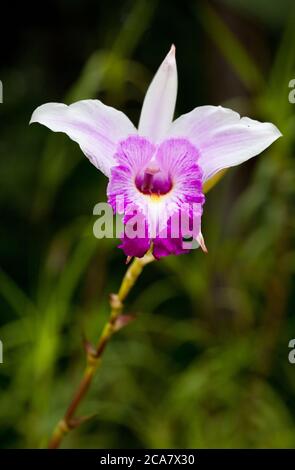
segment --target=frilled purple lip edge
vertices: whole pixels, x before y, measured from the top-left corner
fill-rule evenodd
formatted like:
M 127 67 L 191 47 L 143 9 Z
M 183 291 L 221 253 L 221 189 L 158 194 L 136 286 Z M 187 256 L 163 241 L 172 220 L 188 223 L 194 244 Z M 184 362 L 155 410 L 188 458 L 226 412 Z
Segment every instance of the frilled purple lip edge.
M 197 239 L 199 234 L 195 237 L 190 233 L 186 232 L 186 235 L 178 237 L 166 236 L 168 237 L 157 236 L 156 238 L 142 237 L 128 238 L 130 237 L 124 235 L 121 239 L 121 243 L 117 246 L 123 250 L 127 257 L 135 257 L 142 258 L 150 249 L 156 260 L 172 254 L 177 255 L 186 254 L 190 252 L 193 247 L 193 241 Z

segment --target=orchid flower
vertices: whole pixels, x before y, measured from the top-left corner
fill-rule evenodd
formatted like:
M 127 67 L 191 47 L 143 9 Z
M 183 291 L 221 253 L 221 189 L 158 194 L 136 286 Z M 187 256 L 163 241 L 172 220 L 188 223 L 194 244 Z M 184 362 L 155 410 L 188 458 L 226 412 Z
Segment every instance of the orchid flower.
M 177 71 L 174 46 L 172 46 L 153 79 L 146 93 L 137 130 L 125 114 L 96 100 L 82 100 L 68 106 L 60 103 L 47 103 L 37 108 L 32 115 L 31 122 L 38 122 L 57 132 L 63 132 L 80 145 L 81 149 L 95 167 L 106 175 L 109 180 L 107 190 L 108 200 L 115 212 L 124 213 L 123 222 L 127 228 L 133 218 L 128 206 L 137 209 L 144 232 L 142 236 L 132 237 L 125 232 L 120 246 L 128 257 L 143 257 L 147 251 L 152 250 L 154 257 L 158 259 L 169 254 L 180 254 L 189 251 L 182 242 L 189 232 L 188 228 L 184 229 L 175 237 L 171 232 L 172 220 L 185 212 L 189 220 L 194 225 L 193 236 L 205 252 L 206 248 L 201 231 L 201 219 L 205 197 L 202 190 L 204 183 L 222 169 L 237 165 L 257 155 L 273 143 L 281 134 L 277 127 L 270 123 L 264 123 L 245 117 L 241 118 L 237 112 L 220 106 L 201 106 L 173 121 L 177 91 Z M 119 196 L 125 202 L 118 207 L 116 202 Z

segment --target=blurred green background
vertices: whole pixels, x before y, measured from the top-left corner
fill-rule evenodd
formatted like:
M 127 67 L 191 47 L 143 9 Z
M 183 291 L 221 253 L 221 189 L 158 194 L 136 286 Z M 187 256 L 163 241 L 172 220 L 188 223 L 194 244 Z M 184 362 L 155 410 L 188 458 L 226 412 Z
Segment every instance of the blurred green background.
M 65 439 L 63 446 L 73 448 L 154 447 L 228 448 L 295 447 L 295 366 L 288 362 L 289 340 L 295 337 L 295 272 L 294 213 L 295 173 L 294 158 L 295 124 L 294 106 L 288 102 L 289 82 L 295 75 L 295 13 L 292 0 L 163 1 L 112 1 L 59 0 L 43 3 L 29 10 L 29 4 L 7 13 L 2 19 L 10 28 L 1 30 L 0 77 L 3 83 L 4 102 L 0 106 L 0 203 L 1 207 L 0 246 L 0 338 L 3 343 L 4 363 L 0 365 L 0 447 L 5 448 L 33 448 L 45 446 L 52 429 L 63 413 L 84 367 L 83 334 L 95 342 L 108 315 L 108 293 L 116 291 L 126 268 L 124 254 L 116 248 L 117 240 L 96 240 L 92 234 L 94 204 L 105 199 L 106 180 L 85 158 L 77 145 L 61 134 L 54 134 L 41 126 L 27 126 L 32 112 L 40 104 L 50 101 L 72 102 L 81 99 L 96 97 L 123 111 L 137 124 L 144 94 L 150 80 L 173 42 L 176 46 L 179 77 L 179 90 L 176 114 L 181 114 L 203 104 L 222 104 L 256 119 L 274 122 L 285 135 L 260 157 L 230 171 L 208 194 L 203 219 L 203 231 L 209 251 L 207 257 L 198 249 L 185 256 L 167 258 L 148 266 L 128 300 L 124 311 L 137 314 L 137 320 L 116 335 L 106 351 L 102 367 L 80 412 L 95 416 Z

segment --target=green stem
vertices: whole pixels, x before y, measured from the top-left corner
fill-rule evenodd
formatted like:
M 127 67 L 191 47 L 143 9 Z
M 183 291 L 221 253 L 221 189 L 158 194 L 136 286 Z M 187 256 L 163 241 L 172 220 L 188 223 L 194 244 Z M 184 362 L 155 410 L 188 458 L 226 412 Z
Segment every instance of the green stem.
M 147 253 L 143 258 L 135 258 L 126 272 L 118 292 L 119 293 L 110 295 L 110 305 L 111 309 L 109 318 L 103 329 L 102 333 L 95 348 L 87 345 L 87 364 L 82 378 L 65 413 L 64 417 L 60 420 L 53 432 L 52 436 L 49 442 L 48 448 L 53 449 L 59 447 L 65 435 L 78 426 L 86 419 L 80 418 L 75 418 L 75 413 L 82 400 L 86 395 L 91 384 L 96 371 L 101 362 L 103 353 L 105 348 L 112 336 L 117 331 L 116 322 L 122 313 L 123 309 L 123 303 L 140 275 L 145 265 L 153 261 L 154 257 L 151 253 Z

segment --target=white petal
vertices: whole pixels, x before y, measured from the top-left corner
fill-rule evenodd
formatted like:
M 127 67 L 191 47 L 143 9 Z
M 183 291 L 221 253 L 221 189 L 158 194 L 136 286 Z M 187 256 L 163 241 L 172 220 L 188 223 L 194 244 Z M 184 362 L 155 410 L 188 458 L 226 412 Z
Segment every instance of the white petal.
M 268 123 L 264 123 L 244 117 L 242 119 L 238 113 L 226 108 L 211 106 L 202 106 L 195 109 L 189 113 L 182 116 L 175 121 L 170 128 L 169 135 L 174 137 L 179 136 L 188 138 L 196 147 L 200 153 L 199 164 L 203 171 L 203 181 L 207 180 L 220 170 L 226 168 L 237 165 L 253 157 L 263 151 L 282 135 L 275 125 Z
M 175 46 L 172 45 L 171 49 L 159 68 L 149 87 L 144 100 L 139 123 L 139 134 L 148 138 L 155 143 L 161 140 L 165 135 L 171 125 L 174 113 L 177 93 L 177 70 L 175 56 Z
M 114 159 L 114 155 L 117 143 L 131 134 L 137 133 L 137 131 L 125 114 L 111 107 L 105 105 L 98 100 L 82 100 L 68 106 L 60 103 L 48 103 L 41 106 L 36 109 L 33 114 L 30 123 L 37 122 L 46 126 L 53 131 L 66 133 L 70 138 L 79 144 L 82 150 L 92 163 L 107 176 L 109 176 L 111 167 L 115 164 Z

